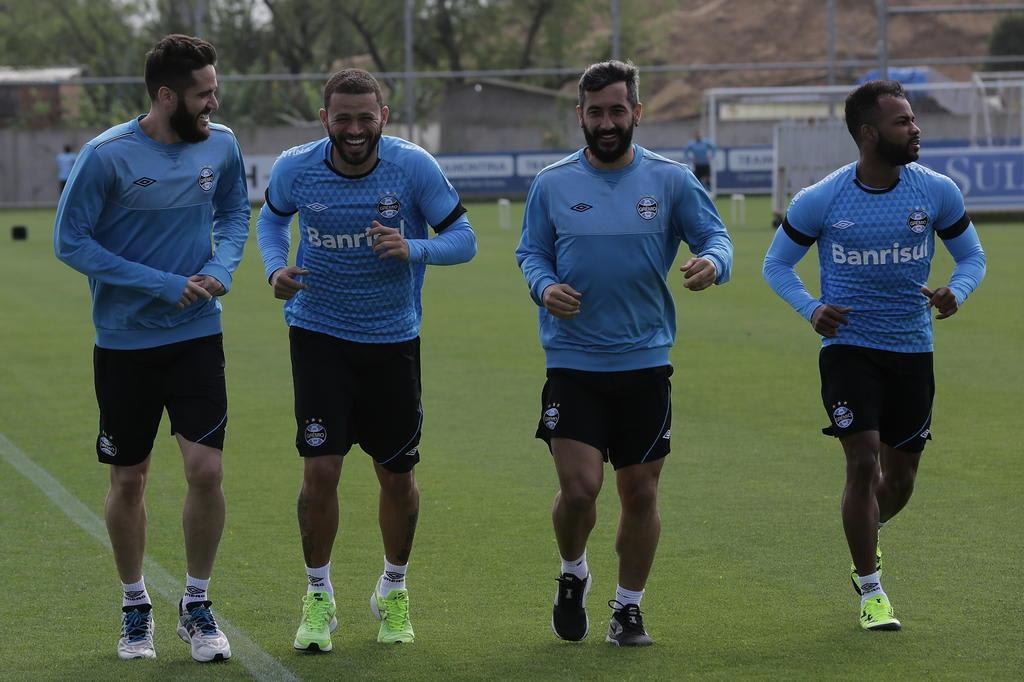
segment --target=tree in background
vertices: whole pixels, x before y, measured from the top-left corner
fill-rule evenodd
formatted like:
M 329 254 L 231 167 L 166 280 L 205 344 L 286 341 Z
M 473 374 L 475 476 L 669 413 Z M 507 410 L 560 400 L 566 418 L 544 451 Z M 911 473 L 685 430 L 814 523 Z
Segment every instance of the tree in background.
M 989 49 L 989 54 L 993 56 L 1007 56 L 1024 54 L 1024 13 L 1014 13 L 1002 17 L 994 28 L 990 38 Z M 1024 70 L 1024 62 L 989 65 L 991 70 Z

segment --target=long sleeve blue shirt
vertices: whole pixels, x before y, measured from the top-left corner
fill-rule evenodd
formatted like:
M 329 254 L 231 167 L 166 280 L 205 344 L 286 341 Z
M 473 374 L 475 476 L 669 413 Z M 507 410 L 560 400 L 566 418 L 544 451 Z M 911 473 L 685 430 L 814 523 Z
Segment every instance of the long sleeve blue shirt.
M 666 278 L 682 241 L 692 252 L 713 262 L 717 270 L 716 283 L 723 284 L 730 278 L 733 253 L 731 240 L 711 199 L 689 168 L 634 145 L 634 160 L 624 168 L 609 172 L 592 167 L 581 150 L 540 172 L 528 194 L 521 239 L 515 255 L 538 309 L 540 333 L 549 368 L 567 368 L 594 371 L 621 371 L 669 364 L 669 350 L 675 339 L 675 308 Z M 543 290 L 555 283 L 565 283 L 582 293 L 581 313 L 568 321 L 554 317 L 542 305 Z
M 217 299 L 198 301 L 181 310 L 177 306 L 189 276 L 200 274 L 214 276 L 229 290 L 247 238 L 250 212 L 242 156 L 232 131 L 223 125 L 211 124 L 210 138 L 198 143 L 161 144 L 145 135 L 136 119 L 107 130 L 82 148 L 58 206 L 54 235 L 56 257 L 89 277 L 97 346 L 114 349 L 148 348 L 219 333 L 221 306 Z

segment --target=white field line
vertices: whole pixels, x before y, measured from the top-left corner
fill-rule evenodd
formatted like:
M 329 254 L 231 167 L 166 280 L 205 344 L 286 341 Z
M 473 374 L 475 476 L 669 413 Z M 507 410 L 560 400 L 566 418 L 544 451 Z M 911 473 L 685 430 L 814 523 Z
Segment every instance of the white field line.
M 2 433 L 0 433 L 0 457 L 31 482 L 78 526 L 107 548 L 111 547 L 104 522 L 46 471 L 35 463 Z M 218 624 L 228 637 L 231 644 L 233 656 L 256 680 L 297 682 L 298 678 L 276 659 L 263 650 L 239 629 L 218 614 Z M 182 581 L 176 579 L 165 569 L 147 556 L 144 560 L 144 573 L 148 590 L 157 594 L 176 609 L 182 590 Z

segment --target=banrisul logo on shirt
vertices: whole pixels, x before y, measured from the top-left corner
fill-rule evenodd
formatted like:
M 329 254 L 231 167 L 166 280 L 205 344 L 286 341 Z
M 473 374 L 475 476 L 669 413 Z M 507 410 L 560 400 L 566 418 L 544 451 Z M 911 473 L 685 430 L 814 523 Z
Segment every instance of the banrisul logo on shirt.
M 208 192 L 214 187 L 214 172 L 211 167 L 206 166 L 201 169 L 198 179 L 198 183 L 201 189 Z
M 658 209 L 658 203 L 654 197 L 648 196 L 643 196 L 638 202 L 636 207 L 639 215 L 645 220 L 651 220 L 657 215 Z
M 929 220 L 928 214 L 921 210 L 916 210 L 911 212 L 908 218 L 908 226 L 910 230 L 917 234 L 920 234 L 926 230 Z
M 384 218 L 389 219 L 398 215 L 401 209 L 401 205 L 397 196 L 391 193 L 387 193 L 380 198 L 377 205 L 377 209 L 380 215 Z

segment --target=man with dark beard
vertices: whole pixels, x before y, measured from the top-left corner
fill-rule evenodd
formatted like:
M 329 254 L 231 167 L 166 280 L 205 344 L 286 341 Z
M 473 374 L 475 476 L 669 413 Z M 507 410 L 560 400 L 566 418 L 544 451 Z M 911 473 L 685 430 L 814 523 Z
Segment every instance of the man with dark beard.
M 289 330 L 297 428 L 295 444 L 303 459 L 304 475 L 297 508 L 308 582 L 294 648 L 305 650 L 331 651 L 331 633 L 337 625 L 334 591 L 330 578 L 330 559 L 338 527 L 338 488 L 343 458 L 356 442 L 372 458 L 380 486 L 379 521 L 384 547 L 384 569 L 370 597 L 370 609 L 380 621 L 377 639 L 383 643 L 413 642 L 406 574 L 418 517 L 419 495 L 413 471 L 420 458 L 418 447 L 423 418 L 420 396 L 420 347 L 421 291 L 426 265 L 450 265 L 469 261 L 475 253 L 475 238 L 458 195 L 433 158 L 420 147 L 399 138 L 381 135 L 390 115 L 377 80 L 364 70 L 349 69 L 334 74 L 325 85 L 321 121 L 327 134 L 326 138 L 285 151 L 274 165 L 256 230 L 267 277 L 277 298 L 286 300 L 284 311 Z M 289 266 L 291 217 L 298 212 L 300 240 L 295 266 Z M 438 235 L 428 240 L 429 227 Z
M 821 396 L 831 424 L 823 432 L 839 439 L 846 458 L 846 479 L 841 505 L 843 525 L 852 560 L 851 581 L 861 598 L 860 623 L 865 630 L 899 630 L 901 625 L 882 586 L 878 530 L 905 506 L 911 495 L 922 451 L 930 437 L 934 389 L 931 308 L 939 320 L 953 316 L 985 275 L 985 256 L 960 192 L 951 179 L 917 164 L 921 132 L 901 84 L 893 81 L 871 81 L 852 91 L 845 104 L 847 128 L 859 147 L 859 160 L 835 171 L 820 182 L 796 194 L 764 260 L 763 273 L 772 288 L 812 325 L 824 339 L 819 358 Z M 957 261 L 948 284 L 931 290 L 928 281 L 936 234 Z M 821 297 L 811 296 L 793 268 L 816 240 L 821 271 Z
M 178 608 L 178 634 L 189 645 L 195 661 L 229 659 L 231 646 L 213 617 L 207 590 L 224 523 L 225 505 L 221 484 L 227 405 L 219 296 L 227 294 L 247 237 L 250 211 L 241 153 L 232 131 L 209 120 L 218 107 L 215 48 L 203 39 L 173 34 L 159 41 L 146 57 L 145 80 L 152 103 L 149 113 L 105 131 L 83 147 L 59 202 L 54 238 L 56 256 L 89 277 L 96 334 L 94 354 L 95 386 L 100 414 L 96 452 L 100 462 L 110 465 L 110 487 L 105 506 L 106 523 L 123 589 L 123 626 L 117 654 L 123 659 L 154 657 L 152 606 L 142 573 L 146 533 L 144 495 L 150 464 L 150 453 L 165 407 L 183 457 L 187 488 L 183 516 L 187 579 Z
M 666 278 L 682 241 L 696 254 L 681 265 L 684 289 L 700 291 L 729 280 L 732 262 L 732 243 L 711 200 L 690 169 L 632 143 L 633 132 L 641 117 L 637 68 L 629 62 L 609 61 L 591 65 L 579 80 L 577 112 L 587 147 L 540 171 L 529 192 L 517 258 L 538 309 L 541 343 L 545 350 L 547 370 L 536 437 L 547 442 L 560 481 L 551 517 L 562 562 L 550 626 L 558 638 L 581 641 L 590 631 L 586 603 L 593 581 L 586 555 L 586 542 L 596 522 L 596 500 L 603 481 L 605 460 L 613 466 L 622 509 L 617 534 L 618 579 L 606 641 L 621 647 L 651 645 L 639 607 L 661 532 L 656 489 L 671 437 L 670 349 L 675 337 L 675 308 Z

